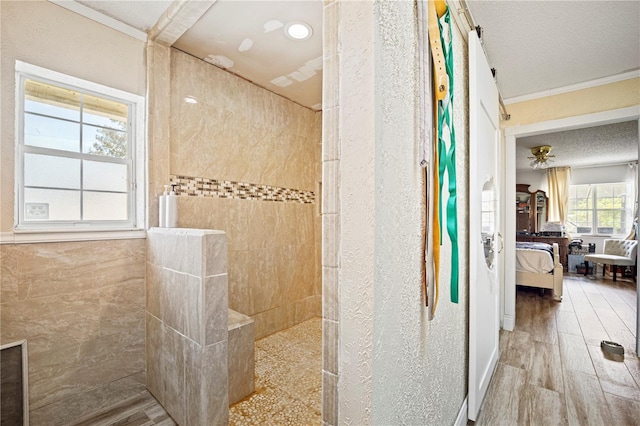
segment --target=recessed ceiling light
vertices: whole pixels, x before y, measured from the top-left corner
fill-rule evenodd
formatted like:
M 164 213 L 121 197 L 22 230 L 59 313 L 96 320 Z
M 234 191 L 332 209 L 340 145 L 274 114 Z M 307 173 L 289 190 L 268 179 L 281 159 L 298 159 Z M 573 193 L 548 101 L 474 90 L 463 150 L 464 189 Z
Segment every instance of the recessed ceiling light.
M 198 102 L 197 98 L 196 98 L 193 96 L 187 96 L 183 98 L 184 102 L 191 104 L 197 104 Z
M 309 39 L 313 33 L 310 25 L 306 23 L 297 21 L 299 22 L 291 22 L 286 25 L 284 29 L 285 35 L 291 39 L 300 41 Z

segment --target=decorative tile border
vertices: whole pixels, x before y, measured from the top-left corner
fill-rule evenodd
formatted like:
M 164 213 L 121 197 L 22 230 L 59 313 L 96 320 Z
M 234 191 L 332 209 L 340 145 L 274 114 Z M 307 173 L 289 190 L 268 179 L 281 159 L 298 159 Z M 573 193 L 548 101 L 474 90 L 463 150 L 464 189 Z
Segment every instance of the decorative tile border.
M 170 175 L 170 183 L 176 185 L 175 190 L 177 195 L 182 196 L 207 197 L 242 199 L 247 199 L 267 201 L 292 202 L 311 204 L 315 203 L 315 195 L 314 191 L 310 191 L 249 183 L 230 181 L 223 181 L 200 177 L 193 177 L 178 175 Z

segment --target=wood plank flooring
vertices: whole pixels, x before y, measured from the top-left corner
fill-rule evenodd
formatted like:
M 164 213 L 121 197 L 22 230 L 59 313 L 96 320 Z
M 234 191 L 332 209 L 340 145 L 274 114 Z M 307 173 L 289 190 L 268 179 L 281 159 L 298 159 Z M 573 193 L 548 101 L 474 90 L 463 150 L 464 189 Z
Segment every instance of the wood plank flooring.
M 576 275 L 564 275 L 564 297 L 561 303 L 553 301 L 548 291 L 541 297 L 539 289 L 518 287 L 516 305 L 516 325 L 513 332 L 500 331 L 500 359 L 476 425 L 633 425 L 640 426 L 640 361 L 635 350 L 636 314 L 636 283 Z M 624 358 L 605 355 L 599 346 L 602 340 L 616 341 L 625 347 Z
M 176 424 L 154 397 L 147 390 L 137 395 L 121 402 L 121 403 L 103 411 L 92 415 L 82 421 L 75 423 L 74 426 L 176 426 Z

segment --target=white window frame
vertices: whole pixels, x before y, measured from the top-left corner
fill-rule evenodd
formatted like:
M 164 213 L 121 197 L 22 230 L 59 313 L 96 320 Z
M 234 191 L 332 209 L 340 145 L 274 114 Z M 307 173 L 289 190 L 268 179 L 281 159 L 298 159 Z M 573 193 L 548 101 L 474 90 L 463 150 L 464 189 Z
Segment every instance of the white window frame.
M 16 137 L 15 150 L 15 178 L 14 235 L 15 242 L 107 239 L 144 237 L 144 231 L 146 227 L 145 193 L 146 183 L 146 162 L 145 101 L 144 97 L 64 74 L 20 61 L 16 61 L 16 108 L 15 133 Z M 23 203 L 24 183 L 23 179 L 24 153 L 24 79 L 32 79 L 48 82 L 54 85 L 78 90 L 96 96 L 124 102 L 130 105 L 130 150 L 132 158 L 131 181 L 128 188 L 129 208 L 129 220 L 116 222 L 100 221 L 29 223 L 22 220 L 24 212 Z
M 591 233 L 585 233 L 571 232 L 572 235 L 583 236 L 605 237 L 622 236 L 626 236 L 631 230 L 631 228 L 623 231 L 623 234 L 619 234 L 611 233 L 612 234 L 599 233 L 597 225 L 598 210 L 619 210 L 617 209 L 597 209 L 597 190 L 599 186 L 622 184 L 626 185 L 628 189 L 630 185 L 628 182 L 620 181 L 622 182 L 608 182 L 602 183 L 580 184 L 573 184 L 570 186 L 584 186 L 588 185 L 592 186 L 593 191 L 592 198 L 592 206 L 590 210 L 591 212 Z M 627 207 L 622 211 L 627 212 L 634 207 L 625 206 Z M 631 222 L 634 220 L 631 216 Z M 631 226 L 630 222 L 627 226 Z M 579 209 L 582 211 L 586 209 Z

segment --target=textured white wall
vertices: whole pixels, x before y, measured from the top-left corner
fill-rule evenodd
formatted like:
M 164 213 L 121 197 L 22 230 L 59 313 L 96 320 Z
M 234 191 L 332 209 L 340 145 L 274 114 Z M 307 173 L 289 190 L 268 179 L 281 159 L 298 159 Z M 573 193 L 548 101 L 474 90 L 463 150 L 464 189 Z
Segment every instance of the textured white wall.
M 538 190 L 548 191 L 548 186 L 547 182 L 546 173 L 544 170 L 532 170 L 528 171 L 516 171 L 516 184 L 529 184 L 529 192 L 534 192 Z
M 374 175 L 375 153 L 376 100 L 374 96 L 374 3 L 369 1 L 361 2 L 342 1 L 340 5 L 339 29 L 340 61 L 339 105 L 340 111 L 340 144 L 339 197 L 340 201 L 339 282 L 339 390 L 339 424 L 365 425 L 371 423 L 371 369 L 373 313 L 373 283 L 375 270 L 374 245 L 377 224 L 374 213 L 375 201 Z
M 455 34 L 456 101 L 454 105 L 457 136 L 457 164 L 459 208 L 460 274 L 460 304 L 451 304 L 449 289 L 450 267 L 450 246 L 446 237 L 442 250 L 441 297 L 436 319 L 428 322 L 421 287 L 421 172 L 418 164 L 417 103 L 416 35 L 414 2 L 341 2 L 340 7 L 340 244 L 339 305 L 340 309 L 339 384 L 339 424 L 453 424 L 467 394 L 467 285 L 468 281 L 467 190 L 467 50 L 459 34 Z
M 456 128 L 456 145 L 460 270 L 460 304 L 450 303 L 450 266 L 451 248 L 448 236 L 444 236 L 441 254 L 440 299 L 435 319 L 428 322 L 421 289 L 421 239 L 420 228 L 422 217 L 421 170 L 418 165 L 417 111 L 419 107 L 417 85 L 416 50 L 417 36 L 412 2 L 381 2 L 377 5 L 376 82 L 378 100 L 376 146 L 376 257 L 373 368 L 373 424 L 453 424 L 466 396 L 467 368 L 467 245 L 467 189 L 468 185 L 467 130 L 467 49 L 454 25 L 455 79 L 454 124 Z M 444 195 L 443 206 L 449 197 Z

